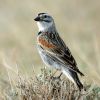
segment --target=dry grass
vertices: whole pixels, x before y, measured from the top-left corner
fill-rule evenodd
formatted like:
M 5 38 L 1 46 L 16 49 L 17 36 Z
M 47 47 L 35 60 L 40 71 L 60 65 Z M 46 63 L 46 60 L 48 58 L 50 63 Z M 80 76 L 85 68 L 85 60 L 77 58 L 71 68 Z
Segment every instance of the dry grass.
M 90 100 L 96 98 L 96 100 L 99 98 L 100 90 L 100 55 L 100 1 L 98 0 L 55 0 L 57 1 L 51 0 L 0 0 L 0 100 L 20 100 L 22 96 L 28 98 L 24 95 L 28 87 L 28 92 L 26 92 L 27 94 L 30 99 L 31 100 L 31 98 L 37 96 L 32 92 L 31 88 L 32 89 L 38 94 L 39 99 L 40 98 L 49 96 L 50 91 L 52 91 L 53 87 L 51 83 L 52 81 L 55 83 L 56 80 L 50 80 L 46 79 L 44 82 L 45 78 L 42 74 L 38 76 L 37 75 L 40 71 L 41 66 L 43 66 L 37 51 L 36 46 L 36 38 L 37 28 L 36 24 L 33 20 L 37 13 L 42 12 L 48 12 L 54 17 L 57 28 L 58 31 L 63 39 L 70 49 L 78 64 L 78 68 L 85 74 L 85 77 L 80 80 L 84 80 L 84 86 L 87 87 L 87 93 L 81 97 L 88 100 Z M 78 95 L 75 97 L 78 97 L 79 93 L 76 88 L 72 85 L 72 90 L 70 90 L 71 88 L 66 84 L 71 84 L 73 83 L 69 83 L 69 81 L 65 79 L 61 79 L 60 81 L 59 79 L 59 86 L 62 90 L 56 95 L 60 95 L 60 98 L 62 97 L 61 95 L 64 95 L 68 93 L 70 94 L 68 96 L 72 95 L 69 92 L 75 91 L 73 95 Z M 35 91 L 33 87 L 35 86 L 40 89 L 41 86 L 41 91 Z M 35 67 L 35 73 L 37 74 L 33 74 L 32 69 L 33 64 Z M 29 96 L 29 95 L 33 93 L 35 95 L 31 95 L 32 97 Z M 92 84 L 88 87 L 87 84 Z M 45 92 L 47 95 L 43 96 Z M 94 87 L 97 85 L 98 83 L 98 87 Z M 21 85 L 25 87 L 22 88 Z M 37 92 L 41 93 L 39 95 Z M 52 95 L 50 93 L 51 98 L 53 94 Z M 43 90 L 43 93 L 40 92 Z M 18 81 L 19 79 L 19 83 L 18 85 Z M 17 85 L 18 87 L 16 87 L 16 83 Z M 46 91 L 44 90 L 46 87 Z M 65 90 L 68 89 L 67 91 Z
M 8 78 L 5 72 L 5 67 L 2 63 L 2 58 L 3 60 L 2 54 L 3 54 L 7 57 L 11 60 L 11 63 L 17 63 L 20 67 L 19 69 L 24 73 L 28 72 L 26 73 L 33 74 L 29 71 L 31 71 L 31 65 L 33 65 L 36 67 L 36 71 L 39 72 L 41 64 L 41 61 L 39 56 L 37 52 L 36 45 L 37 28 L 36 24 L 33 20 L 37 13 L 42 12 L 47 12 L 51 14 L 54 17 L 58 32 L 59 32 L 61 36 L 72 52 L 78 64 L 79 69 L 87 76 L 86 80 L 90 79 L 89 80 L 90 82 L 95 81 L 95 83 L 100 84 L 100 80 L 99 76 L 100 70 L 100 61 L 99 63 L 100 55 L 100 44 L 99 46 L 100 38 L 99 40 L 100 34 L 100 5 L 100 1 L 96 0 L 73 0 L 69 0 L 59 1 L 61 0 L 56 1 L 48 0 L 50 1 L 42 0 L 28 0 L 23 1 L 15 0 L 0 0 L 0 13 L 1 11 L 0 18 L 0 70 L 0 81 L 4 76 L 4 78 Z
M 16 84 L 13 84 L 9 83 L 9 85 L 4 91 L 2 95 L 3 95 L 2 100 L 99 100 L 100 98 L 100 87 L 98 87 L 94 85 L 95 86 L 91 85 L 88 85 L 84 83 L 84 87 L 86 90 L 85 92 L 84 90 L 80 92 L 74 85 L 73 83 L 72 83 L 64 77 L 58 78 L 51 75 L 53 75 L 51 70 L 43 68 L 42 70 L 41 68 L 41 73 L 38 75 L 36 75 L 33 71 L 33 76 L 29 78 L 28 76 L 27 78 L 23 76 L 18 74 L 18 77 L 16 81 Z M 10 81 L 11 83 L 11 80 Z

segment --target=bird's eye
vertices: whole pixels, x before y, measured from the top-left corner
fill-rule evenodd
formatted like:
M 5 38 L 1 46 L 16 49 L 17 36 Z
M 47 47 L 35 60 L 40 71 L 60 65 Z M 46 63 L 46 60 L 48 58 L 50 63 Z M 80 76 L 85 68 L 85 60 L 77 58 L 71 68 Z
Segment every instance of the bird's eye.
M 45 18 L 47 18 L 46 14 L 44 17 Z

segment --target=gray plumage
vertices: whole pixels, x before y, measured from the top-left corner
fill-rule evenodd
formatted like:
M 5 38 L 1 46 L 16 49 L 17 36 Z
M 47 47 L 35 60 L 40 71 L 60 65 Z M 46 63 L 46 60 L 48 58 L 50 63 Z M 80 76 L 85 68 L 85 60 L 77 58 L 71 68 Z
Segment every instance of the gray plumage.
M 64 42 L 59 35 L 56 29 L 54 21 L 52 17 L 46 13 L 40 13 L 35 19 L 36 22 L 37 20 L 37 24 L 39 28 L 39 32 L 37 38 L 38 50 L 41 57 L 44 63 L 48 66 L 50 66 L 59 70 L 65 74 L 70 80 L 78 86 L 79 90 L 83 89 L 83 86 L 78 77 L 77 73 L 81 75 L 82 76 L 84 76 L 84 74 L 78 69 L 77 64 L 75 60 L 67 46 L 66 46 Z

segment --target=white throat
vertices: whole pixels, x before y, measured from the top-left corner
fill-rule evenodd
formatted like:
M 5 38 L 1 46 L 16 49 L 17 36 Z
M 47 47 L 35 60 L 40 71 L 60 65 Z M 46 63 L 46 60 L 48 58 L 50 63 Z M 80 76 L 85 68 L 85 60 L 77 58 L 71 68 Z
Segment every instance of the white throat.
M 39 30 L 39 31 L 43 31 L 44 33 L 44 31 L 48 31 L 49 28 L 53 27 L 53 22 L 49 23 L 43 22 L 37 22 L 37 23 Z

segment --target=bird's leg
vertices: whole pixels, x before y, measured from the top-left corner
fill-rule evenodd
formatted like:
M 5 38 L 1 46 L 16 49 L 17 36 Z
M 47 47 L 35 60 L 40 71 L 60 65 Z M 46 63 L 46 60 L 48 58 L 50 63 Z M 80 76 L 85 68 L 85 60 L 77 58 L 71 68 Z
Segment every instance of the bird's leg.
M 61 77 L 63 73 L 61 72 L 59 76 L 56 78 L 60 78 Z
M 51 76 L 51 79 L 60 79 L 60 77 L 61 77 L 63 73 L 61 72 L 59 76 L 55 77 Z
M 51 76 L 50 78 L 52 79 L 57 72 L 59 70 L 56 70 Z

